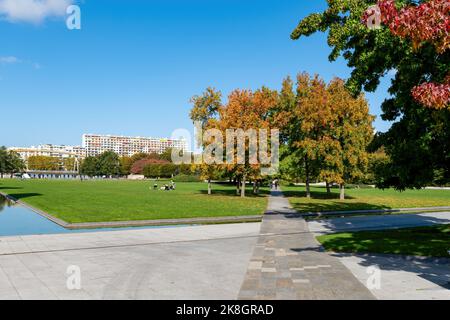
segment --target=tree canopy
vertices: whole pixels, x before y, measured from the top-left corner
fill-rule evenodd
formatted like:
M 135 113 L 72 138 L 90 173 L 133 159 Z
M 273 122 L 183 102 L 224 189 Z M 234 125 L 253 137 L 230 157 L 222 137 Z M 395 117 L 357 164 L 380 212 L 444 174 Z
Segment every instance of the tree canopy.
M 394 122 L 387 132 L 376 135 L 391 160 L 388 166 L 383 172 L 387 175 L 380 186 L 385 187 L 393 186 L 399 189 L 421 187 L 434 180 L 434 172 L 438 171 L 450 181 L 450 110 L 446 108 L 428 108 L 423 106 L 423 101 L 414 98 L 414 89 L 421 90 L 420 84 L 435 83 L 446 83 L 450 62 L 448 43 L 442 48 L 438 48 L 433 41 L 421 41 L 420 46 L 414 45 L 414 40 L 409 35 L 401 36 L 393 33 L 389 27 L 383 24 L 378 28 L 368 28 L 364 21 L 364 14 L 370 5 L 374 5 L 376 1 L 360 0 L 328 0 L 328 7 L 324 12 L 312 14 L 301 20 L 297 27 L 291 34 L 291 39 L 298 39 L 304 36 L 309 36 L 316 32 L 328 32 L 328 43 L 332 49 L 329 58 L 332 62 L 342 55 L 352 70 L 350 78 L 346 81 L 346 86 L 354 95 L 358 95 L 362 90 L 373 91 L 378 87 L 381 78 L 391 72 L 395 73 L 389 91 L 391 96 L 382 103 L 382 119 Z M 408 8 L 416 6 L 416 1 L 395 1 L 396 7 Z M 428 1 L 417 1 L 422 5 Z

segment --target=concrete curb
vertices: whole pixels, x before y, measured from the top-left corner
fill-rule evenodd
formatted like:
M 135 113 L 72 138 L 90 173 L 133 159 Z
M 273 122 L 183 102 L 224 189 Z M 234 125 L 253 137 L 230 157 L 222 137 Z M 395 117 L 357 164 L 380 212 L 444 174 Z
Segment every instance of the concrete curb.
M 8 199 L 29 209 L 49 220 L 67 229 L 86 229 L 109 228 L 131 227 L 148 226 L 178 225 L 201 224 L 210 224 L 233 223 L 256 222 L 262 221 L 262 215 L 236 216 L 212 217 L 185 218 L 179 219 L 169 219 L 147 220 L 120 221 L 102 222 L 72 223 L 68 223 L 28 204 L 0 191 L 0 194 Z

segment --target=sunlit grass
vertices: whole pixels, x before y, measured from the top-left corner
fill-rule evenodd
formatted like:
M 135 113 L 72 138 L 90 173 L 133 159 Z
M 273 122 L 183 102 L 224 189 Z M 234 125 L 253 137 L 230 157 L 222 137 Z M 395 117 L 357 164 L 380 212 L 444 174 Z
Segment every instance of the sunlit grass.
M 305 197 L 305 188 L 298 186 L 287 186 L 282 188 L 284 193 L 288 198 L 293 207 L 299 211 L 306 212 L 353 210 L 380 209 L 403 208 L 431 207 L 436 206 L 450 206 L 450 190 L 408 190 L 401 192 L 391 189 L 382 190 L 373 188 L 349 189 L 346 190 L 346 200 L 339 200 L 339 192 L 335 187 L 329 196 L 325 188 L 315 187 L 311 188 L 312 193 L 312 197 L 309 199 Z
M 450 225 L 442 225 L 427 227 L 410 228 L 378 231 L 367 231 L 339 233 L 320 236 L 317 238 L 326 250 L 338 252 L 357 253 L 371 253 L 394 254 L 442 257 L 450 257 L 447 250 L 450 250 Z
M 174 191 L 153 190 L 153 181 L 120 181 L 102 180 L 98 181 L 50 180 L 6 180 L 0 180 L 0 191 L 8 194 L 69 223 L 159 219 L 167 219 L 201 217 L 208 217 L 258 215 L 264 213 L 267 202 L 267 190 L 263 189 L 260 196 L 252 196 L 250 188 L 247 192 L 248 197 L 244 198 L 236 196 L 234 186 L 213 184 L 213 195 L 206 195 L 207 183 L 177 183 Z M 160 186 L 164 183 L 160 182 Z

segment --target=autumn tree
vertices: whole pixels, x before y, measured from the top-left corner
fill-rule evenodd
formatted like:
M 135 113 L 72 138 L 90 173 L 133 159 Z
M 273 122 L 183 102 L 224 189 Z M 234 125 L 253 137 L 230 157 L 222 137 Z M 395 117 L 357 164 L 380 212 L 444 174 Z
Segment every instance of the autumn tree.
M 216 91 L 213 87 L 208 87 L 202 95 L 193 96 L 190 101 L 193 106 L 190 112 L 190 119 L 196 124 L 200 126 L 200 130 L 204 131 L 211 127 L 211 122 L 217 117 L 219 109 L 222 104 L 222 95 L 220 91 Z M 215 178 L 219 169 L 217 165 L 205 163 L 203 160 L 201 163 L 195 163 L 192 168 L 193 171 L 199 172 L 201 179 L 208 180 L 208 194 L 212 194 L 212 187 L 211 180 Z M 196 141 L 197 145 L 203 147 L 212 141 L 203 141 L 203 137 L 201 134 L 198 138 L 202 140 Z
M 291 34 L 292 39 L 298 39 L 319 32 L 326 32 L 331 50 L 329 58 L 333 62 L 342 55 L 352 70 L 351 75 L 346 84 L 354 96 L 358 95 L 362 90 L 375 91 L 383 77 L 392 71 L 396 71 L 389 89 L 390 96 L 382 104 L 382 119 L 393 122 L 391 128 L 386 132 L 376 137 L 381 140 L 390 159 L 390 168 L 384 172 L 391 175 L 383 179 L 385 187 L 393 186 L 399 189 L 412 188 L 420 188 L 433 181 L 435 172 L 441 171 L 446 180 L 450 182 L 450 110 L 446 108 L 424 108 L 422 99 L 427 99 L 432 89 L 419 86 L 427 83 L 444 84 L 447 78 L 450 62 L 449 49 L 441 50 L 436 41 L 421 41 L 429 36 L 419 34 L 427 28 L 427 19 L 420 20 L 424 27 L 417 30 L 418 36 L 412 34 L 415 24 L 411 22 L 409 27 L 397 35 L 391 30 L 389 25 L 381 23 L 380 28 L 368 28 L 363 18 L 367 8 L 377 3 L 372 0 L 336 0 L 328 2 L 328 6 L 323 13 L 314 13 L 301 20 L 297 27 Z M 420 11 L 419 6 L 433 2 L 424 0 L 418 1 L 395 1 L 396 9 L 414 7 Z M 402 21 L 405 17 L 400 18 L 397 12 L 391 21 Z M 414 45 L 415 39 L 421 42 L 419 46 Z M 448 23 L 444 35 L 448 38 Z M 422 92 L 414 93 L 414 88 Z M 433 24 L 437 21 L 428 21 Z M 448 0 L 446 4 L 448 10 Z
M 450 22 L 450 6 L 448 0 L 432 0 L 416 5 L 408 5 L 398 9 L 394 0 L 379 0 L 378 5 L 380 19 L 383 24 L 388 27 L 392 34 L 411 41 L 412 49 L 417 49 L 424 45 L 424 43 L 428 43 L 434 46 L 438 54 L 444 54 L 450 47 L 450 34 L 449 30 Z M 427 107 L 437 109 L 450 108 L 450 72 L 447 65 L 447 74 L 441 83 L 431 82 L 425 81 L 421 84 L 414 86 L 411 91 L 413 97 L 417 101 Z M 368 17 L 373 14 L 369 8 L 363 17 L 363 21 L 367 21 Z
M 322 165 L 319 176 L 324 180 L 328 182 L 337 182 L 340 186 L 340 200 L 345 198 L 344 187 L 346 182 L 358 182 L 364 179 L 369 159 L 367 148 L 373 137 L 373 129 L 372 124 L 374 117 L 369 114 L 369 107 L 367 102 L 363 95 L 354 98 L 345 87 L 343 80 L 336 78 L 327 87 L 327 99 L 326 116 L 320 116 L 322 119 L 321 129 L 322 133 L 318 143 L 318 155 Z
M 27 158 L 27 161 L 28 169 L 33 170 L 54 171 L 60 170 L 61 166 L 60 165 L 60 159 L 56 157 L 46 156 L 31 156 Z
M 213 127 L 219 129 L 225 138 L 227 157 L 231 157 L 232 161 L 228 161 L 225 165 L 228 171 L 232 171 L 234 175 L 239 177 L 241 182 L 240 193 L 241 191 L 241 197 L 245 197 L 245 188 L 247 179 L 251 179 L 256 182 L 261 179 L 261 170 L 264 166 L 258 158 L 258 154 L 252 154 L 250 151 L 251 144 L 256 147 L 256 151 L 261 144 L 261 137 L 258 133 L 258 129 L 265 129 L 268 136 L 271 132 L 272 124 L 270 117 L 271 112 L 278 103 L 278 92 L 264 87 L 253 92 L 249 90 L 234 90 L 228 97 L 228 103 L 219 109 L 219 119 Z M 256 184 L 253 189 L 257 191 L 258 187 Z
M 143 174 L 144 169 L 146 166 L 155 165 L 167 164 L 171 162 L 166 160 L 156 159 L 152 157 L 148 158 L 140 159 L 132 164 L 130 171 L 133 174 Z

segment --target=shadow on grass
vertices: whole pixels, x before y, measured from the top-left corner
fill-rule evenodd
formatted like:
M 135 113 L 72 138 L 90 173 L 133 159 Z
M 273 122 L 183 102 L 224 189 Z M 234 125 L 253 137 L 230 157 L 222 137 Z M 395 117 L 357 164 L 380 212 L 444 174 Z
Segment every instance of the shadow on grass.
M 364 210 L 381 210 L 392 209 L 392 207 L 384 205 L 380 205 L 372 204 L 361 202 L 344 202 L 337 200 L 339 201 L 331 201 L 327 203 L 292 203 L 293 208 L 300 212 L 320 212 L 341 211 Z
M 0 184 L 0 190 L 12 190 L 23 189 L 23 187 L 13 187 L 1 186 Z
M 372 204 L 363 202 L 351 202 L 339 200 L 339 193 L 333 192 L 327 193 L 325 188 L 321 191 L 311 191 L 311 196 L 310 201 L 306 197 L 306 192 L 303 190 L 291 190 L 283 191 L 283 195 L 294 199 L 298 198 L 305 202 L 299 202 L 291 201 L 293 208 L 300 212 L 316 212 L 339 211 L 366 210 L 377 210 L 392 209 L 392 207 L 385 205 Z M 345 200 L 355 200 L 355 197 L 346 195 Z M 328 201 L 319 201 L 317 202 L 313 200 L 330 200 Z
M 339 194 L 335 192 L 327 193 L 325 189 L 323 190 L 325 191 L 312 191 L 310 192 L 311 196 L 311 199 L 320 199 L 324 200 L 329 199 L 339 199 Z M 298 190 L 292 190 L 284 191 L 283 189 L 283 194 L 287 197 L 306 197 L 306 191 Z M 346 195 L 346 199 L 355 199 L 354 197 Z
M 20 200 L 26 198 L 40 196 L 42 196 L 42 194 L 38 193 L 8 193 L 8 195 L 15 199 Z
M 447 251 L 449 249 L 450 237 L 450 225 L 439 225 L 439 226 L 411 228 L 394 230 L 372 231 L 365 231 L 339 235 L 339 234 L 321 238 L 322 242 L 326 249 L 345 253 L 334 253 L 333 255 L 339 257 L 347 257 L 352 256 L 352 253 L 357 253 L 362 260 L 359 264 L 366 267 L 377 265 L 382 270 L 390 270 L 411 272 L 446 289 L 450 289 L 450 275 L 448 272 L 448 267 L 450 263 L 450 257 Z M 400 255 L 419 256 L 429 256 L 428 258 L 422 257 L 405 257 Z
M 212 196 L 216 195 L 234 197 L 239 197 L 241 196 L 236 194 L 236 190 L 232 189 L 226 189 L 228 190 L 221 189 L 215 190 L 213 187 L 212 192 Z M 253 194 L 252 189 L 246 189 L 246 197 L 253 198 L 261 197 L 265 197 L 270 194 L 270 192 L 266 190 L 260 190 L 259 194 Z M 204 194 L 208 194 L 207 190 L 198 190 L 199 193 Z

